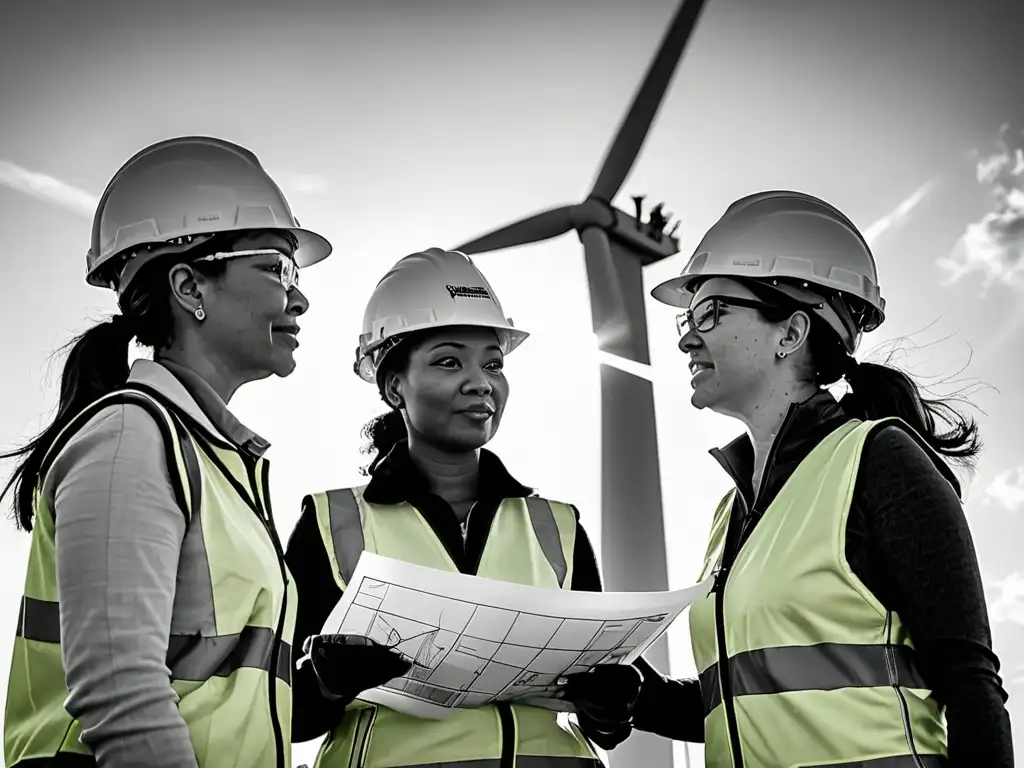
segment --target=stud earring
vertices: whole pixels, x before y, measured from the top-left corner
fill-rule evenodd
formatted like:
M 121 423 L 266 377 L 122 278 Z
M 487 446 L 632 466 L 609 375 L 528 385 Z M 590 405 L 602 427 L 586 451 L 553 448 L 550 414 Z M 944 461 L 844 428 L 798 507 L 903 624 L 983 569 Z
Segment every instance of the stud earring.
M 206 318 L 206 314 L 201 305 L 195 309 L 194 315 L 197 321 L 201 322 Z
M 780 351 L 776 353 L 779 360 L 783 359 L 787 356 L 787 352 L 783 351 Z

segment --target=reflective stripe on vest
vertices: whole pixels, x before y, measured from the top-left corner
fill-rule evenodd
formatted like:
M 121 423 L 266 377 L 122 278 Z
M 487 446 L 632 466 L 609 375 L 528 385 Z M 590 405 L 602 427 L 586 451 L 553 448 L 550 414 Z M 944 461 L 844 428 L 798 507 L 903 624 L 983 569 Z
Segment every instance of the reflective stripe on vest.
M 854 766 L 877 768 L 922 768 L 944 765 L 946 750 L 945 725 L 942 712 L 915 665 L 912 641 L 897 614 L 887 610 L 849 568 L 845 554 L 846 525 L 858 473 L 861 451 L 869 433 L 885 424 L 895 424 L 914 433 L 900 421 L 848 422 L 823 439 L 796 469 L 761 516 L 732 563 L 711 594 L 690 607 L 691 642 L 700 677 L 705 714 L 705 758 L 709 768 L 772 766 L 776 768 L 824 768 Z M 716 511 L 702 575 L 719 571 L 736 490 L 728 492 Z M 723 695 L 722 669 L 726 668 L 737 732 L 732 734 Z M 720 665 L 716 606 L 723 605 L 725 665 Z M 737 743 L 742 755 L 732 754 Z
M 913 650 L 907 646 L 863 645 L 832 643 L 822 643 L 817 645 L 764 648 L 742 652 L 730 657 L 730 667 L 733 696 L 777 694 L 799 691 L 828 691 L 854 687 L 890 686 L 890 664 L 894 664 L 898 678 L 906 687 L 922 689 L 927 687 L 913 663 Z M 717 662 L 699 674 L 706 716 L 722 702 Z
M 165 438 L 171 480 L 189 525 L 181 545 L 167 656 L 171 684 L 178 697 L 178 709 L 191 734 L 199 768 L 270 768 L 290 766 L 291 648 L 284 638 L 291 638 L 297 601 L 290 577 L 283 583 L 276 547 L 255 510 L 266 509 L 267 464 L 261 460 L 249 467 L 235 448 L 164 404 L 161 396 L 137 392 L 114 393 L 98 401 L 70 425 L 72 433 L 106 407 L 122 404 L 142 405 L 157 421 Z M 81 727 L 64 708 L 68 696 L 60 648 L 60 618 L 56 581 L 55 520 L 41 493 L 45 475 L 37 482 L 32 543 L 8 687 L 5 729 L 5 765 L 69 754 L 88 756 L 90 751 L 81 740 Z M 272 687 L 280 726 L 283 762 L 277 761 L 274 729 L 268 705 Z M 274 642 L 279 625 L 283 636 Z M 68 433 L 57 438 L 66 445 Z
M 574 723 L 564 728 L 554 711 L 521 704 L 490 705 L 471 709 L 455 709 L 441 721 L 411 717 L 391 709 L 358 700 L 348 707 L 341 723 L 328 736 L 317 758 L 316 768 L 385 768 L 389 766 L 443 766 L 447 768 L 500 768 L 503 749 L 519 768 L 600 768 L 595 752 Z M 319 529 L 339 587 L 346 589 L 362 550 L 450 572 L 459 570 L 420 511 L 408 504 L 380 505 L 366 501 L 362 487 L 313 495 Z M 477 576 L 551 589 L 571 589 L 577 520 L 574 510 L 568 505 L 536 497 L 505 499 L 494 513 L 477 572 Z
M 171 635 L 168 644 L 167 662 L 173 679 L 185 681 L 205 681 L 215 676 L 226 677 L 238 669 L 246 667 L 270 671 L 274 631 L 264 627 L 247 627 L 239 634 L 205 637 L 190 635 Z M 23 596 L 19 611 L 16 636 L 43 643 L 60 644 L 59 604 Z M 290 645 L 282 642 L 286 649 L 279 656 L 276 673 L 278 678 L 289 684 L 291 680 Z

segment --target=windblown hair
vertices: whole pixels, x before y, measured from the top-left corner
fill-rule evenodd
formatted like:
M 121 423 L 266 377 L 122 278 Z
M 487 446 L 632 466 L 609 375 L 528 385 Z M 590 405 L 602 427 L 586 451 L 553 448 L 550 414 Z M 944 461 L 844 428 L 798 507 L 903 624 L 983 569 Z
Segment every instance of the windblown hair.
M 982 443 L 976 421 L 960 412 L 946 399 L 928 399 L 923 396 L 919 384 L 907 373 L 889 364 L 856 361 L 849 355 L 836 332 L 814 313 L 808 313 L 811 318 L 809 353 L 812 369 L 808 372 L 817 386 L 826 387 L 845 377 L 852 391 L 844 400 L 844 405 L 860 418 L 872 420 L 896 416 L 908 424 L 938 453 L 955 463 L 968 469 L 974 468 Z M 768 323 L 784 322 L 800 307 L 780 292 L 756 281 L 745 279 L 744 283 L 760 300 L 771 306 L 757 310 Z

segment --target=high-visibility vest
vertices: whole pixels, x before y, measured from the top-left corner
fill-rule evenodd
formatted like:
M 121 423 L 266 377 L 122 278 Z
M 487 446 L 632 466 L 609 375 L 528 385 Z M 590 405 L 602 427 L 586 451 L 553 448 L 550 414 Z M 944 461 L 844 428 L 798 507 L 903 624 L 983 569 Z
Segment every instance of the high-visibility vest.
M 326 737 L 317 757 L 316 768 L 386 768 L 402 766 L 496 768 L 513 764 L 519 768 L 592 768 L 601 764 L 589 743 L 574 723 L 559 724 L 557 713 L 544 708 L 512 703 L 454 710 L 442 720 L 421 719 L 358 699 L 347 707 L 343 721 Z M 458 568 L 424 517 L 410 504 L 378 505 L 363 499 L 364 486 L 313 495 L 319 528 L 338 586 L 344 591 L 362 551 L 457 574 Z M 495 512 L 476 576 L 542 588 L 570 589 L 576 529 L 576 515 L 569 505 L 534 497 L 505 499 Z
M 865 438 L 882 424 L 897 424 L 916 436 L 911 427 L 894 418 L 871 422 L 849 421 L 824 438 L 796 469 L 754 527 L 729 570 L 720 569 L 735 489 L 727 494 L 716 511 L 701 580 L 718 571 L 717 584 L 709 596 L 691 606 L 689 617 L 692 648 L 699 673 L 705 712 L 705 754 L 708 768 L 810 768 L 845 765 L 867 768 L 928 768 L 944 764 L 946 733 L 943 712 L 915 666 L 912 639 L 896 613 L 886 609 L 852 571 L 845 557 L 846 527 Z M 727 675 L 721 673 L 719 658 L 728 658 Z M 936 462 L 942 461 L 918 438 Z
M 150 388 L 132 383 L 128 388 L 99 399 L 78 416 L 58 437 L 36 485 L 31 549 L 8 686 L 4 736 L 6 766 L 61 754 L 92 755 L 80 740 L 81 725 L 70 716 L 63 705 L 69 694 L 61 655 L 53 513 L 41 494 L 45 472 L 68 439 L 102 409 L 121 403 L 144 407 L 156 420 L 163 433 L 173 484 L 188 525 L 181 549 L 167 658 L 171 685 L 179 698 L 178 709 L 188 728 L 199 768 L 290 768 L 291 700 L 291 637 L 297 598 L 271 518 L 266 460 L 248 458 L 220 436 L 212 434 Z

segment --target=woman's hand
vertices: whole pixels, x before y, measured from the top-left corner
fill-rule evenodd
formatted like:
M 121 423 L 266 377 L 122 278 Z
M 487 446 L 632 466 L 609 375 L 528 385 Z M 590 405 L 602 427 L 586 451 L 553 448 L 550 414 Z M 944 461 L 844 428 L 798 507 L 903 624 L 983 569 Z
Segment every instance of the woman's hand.
M 561 697 L 573 704 L 578 716 L 581 729 L 587 737 L 603 749 L 612 749 L 627 738 L 632 732 L 632 711 L 639 697 L 643 679 L 642 673 L 633 665 L 609 664 L 598 666 L 587 672 L 569 675 L 562 679 L 559 690 Z
M 405 674 L 412 668 L 412 664 L 399 653 L 388 648 L 367 637 L 351 635 L 318 635 L 307 638 L 302 649 L 308 654 L 323 692 L 330 698 L 341 699 L 354 699 L 362 692 L 382 685 Z

